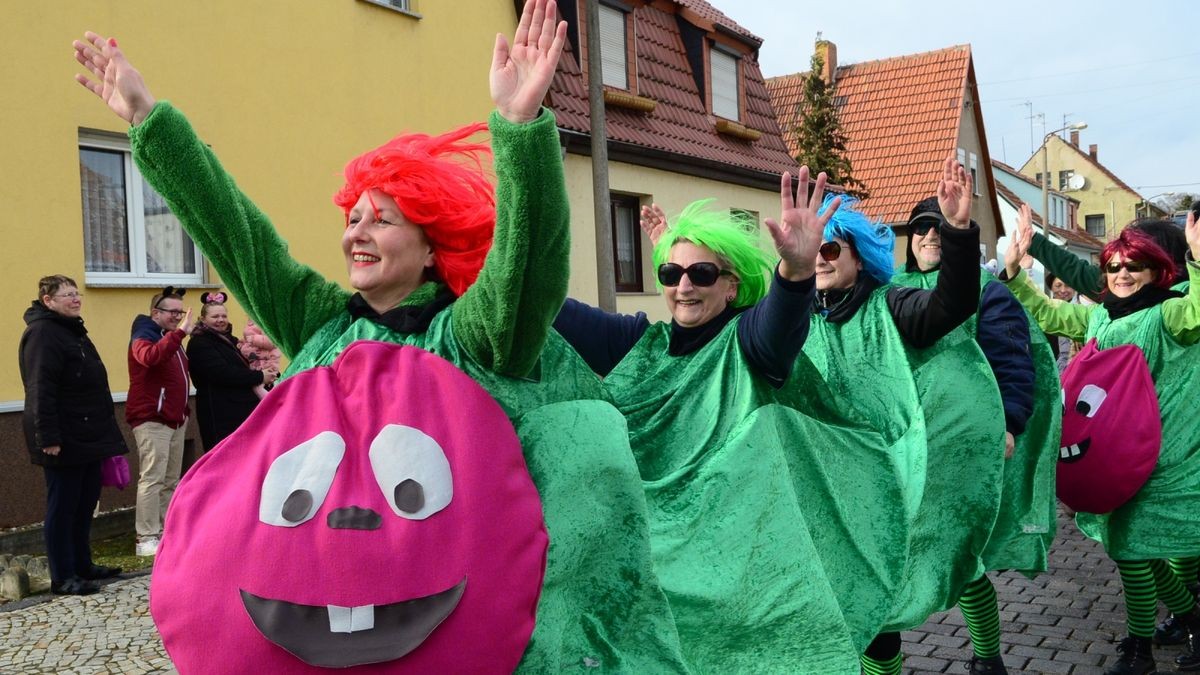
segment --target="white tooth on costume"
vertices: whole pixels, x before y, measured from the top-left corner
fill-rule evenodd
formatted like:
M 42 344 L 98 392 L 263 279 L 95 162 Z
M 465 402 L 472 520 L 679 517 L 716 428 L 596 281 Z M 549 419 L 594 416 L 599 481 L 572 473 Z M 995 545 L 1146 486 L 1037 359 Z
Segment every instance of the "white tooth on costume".
M 1060 458 L 1066 459 L 1069 455 L 1069 450 L 1067 447 L 1064 447 L 1060 448 Z
M 339 633 L 350 633 L 359 631 L 374 629 L 374 605 L 368 605 L 353 607 L 344 607 L 332 605 L 327 605 L 327 609 L 330 628 L 330 632 Z

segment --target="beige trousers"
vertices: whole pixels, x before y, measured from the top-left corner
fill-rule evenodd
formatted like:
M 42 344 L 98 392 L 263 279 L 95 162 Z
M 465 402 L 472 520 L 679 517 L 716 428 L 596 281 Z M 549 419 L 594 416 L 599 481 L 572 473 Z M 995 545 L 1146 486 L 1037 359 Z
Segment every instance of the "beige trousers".
M 132 429 L 139 454 L 140 472 L 136 497 L 135 522 L 138 538 L 157 537 L 161 535 L 164 517 L 170 500 L 179 481 L 181 473 L 186 425 L 177 429 L 155 422 L 145 422 Z

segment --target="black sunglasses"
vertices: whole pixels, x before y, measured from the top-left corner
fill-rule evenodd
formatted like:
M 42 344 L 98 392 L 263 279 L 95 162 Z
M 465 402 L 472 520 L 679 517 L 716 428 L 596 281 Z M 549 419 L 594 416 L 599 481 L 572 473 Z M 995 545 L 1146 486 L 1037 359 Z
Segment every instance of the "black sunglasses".
M 1105 272 L 1112 274 L 1118 274 L 1122 268 L 1127 269 L 1131 274 L 1140 272 L 1150 268 L 1148 262 L 1140 261 L 1127 260 L 1122 262 L 1110 261 L 1105 266 Z
M 932 229 L 940 230 L 943 225 L 946 221 L 940 213 L 926 212 L 913 217 L 907 224 L 912 229 L 913 233 L 919 236 L 925 236 Z
M 695 287 L 708 287 L 714 285 L 720 276 L 730 276 L 734 274 L 729 270 L 719 268 L 715 263 L 707 262 L 698 262 L 685 268 L 675 263 L 663 263 L 658 268 L 657 275 L 659 283 L 666 287 L 676 287 L 679 283 L 685 273 Z
M 819 248 L 818 252 L 821 258 L 826 261 L 831 262 L 838 259 L 842 252 L 842 248 L 841 244 L 835 241 L 824 242 Z

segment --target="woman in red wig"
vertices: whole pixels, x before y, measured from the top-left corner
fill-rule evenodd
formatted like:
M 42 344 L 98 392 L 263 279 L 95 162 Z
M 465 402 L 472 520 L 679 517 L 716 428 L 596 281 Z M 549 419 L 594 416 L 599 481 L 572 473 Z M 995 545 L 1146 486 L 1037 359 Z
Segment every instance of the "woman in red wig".
M 1200 662 L 1200 613 L 1184 582 L 1195 579 L 1195 568 L 1183 576 L 1172 571 L 1166 559 L 1189 560 L 1200 554 L 1200 522 L 1194 516 L 1200 505 L 1200 435 L 1197 430 L 1194 401 L 1200 396 L 1200 379 L 1195 378 L 1196 346 L 1200 340 L 1200 223 L 1190 213 L 1184 230 L 1189 249 L 1186 262 L 1190 287 L 1186 294 L 1170 289 L 1178 271 L 1170 255 L 1144 233 L 1128 227 L 1106 245 L 1101 256 L 1103 290 L 1100 305 L 1080 305 L 1049 299 L 1029 281 L 1020 264 L 1033 239 L 1031 210 L 1023 205 L 1018 218 L 1018 236 L 1006 252 L 1006 283 L 1044 331 L 1088 343 L 1064 374 L 1064 444 L 1068 443 L 1067 416 L 1079 413 L 1094 422 L 1115 416 L 1118 429 L 1128 430 L 1121 439 L 1099 432 L 1060 450 L 1060 496 L 1065 473 L 1100 447 L 1129 448 L 1146 436 L 1137 425 L 1144 416 L 1156 427 L 1161 417 L 1161 448 L 1150 475 L 1131 498 L 1106 513 L 1077 512 L 1076 520 L 1082 532 L 1102 543 L 1120 571 L 1126 601 L 1128 636 L 1119 644 L 1120 659 L 1107 670 L 1105 675 L 1139 675 L 1156 670 L 1152 652 L 1156 600 L 1162 600 L 1190 633 L 1189 653 L 1177 658 L 1181 670 L 1193 670 Z M 1105 353 L 1132 348 L 1138 351 L 1116 380 L 1128 382 L 1137 379 L 1144 358 L 1158 408 L 1145 415 L 1121 394 L 1121 383 L 1110 385 L 1099 377 Z M 1076 398 L 1071 384 L 1073 371 L 1096 382 L 1081 387 Z M 1089 490 L 1102 493 L 1106 487 L 1091 483 Z M 1132 470 L 1123 462 L 1121 476 Z

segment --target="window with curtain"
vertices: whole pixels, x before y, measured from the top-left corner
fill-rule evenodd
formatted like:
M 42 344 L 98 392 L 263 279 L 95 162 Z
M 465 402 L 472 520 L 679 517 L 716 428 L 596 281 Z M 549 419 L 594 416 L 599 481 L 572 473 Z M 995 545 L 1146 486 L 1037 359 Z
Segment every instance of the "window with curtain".
M 738 59 L 714 46 L 710 51 L 710 61 L 712 92 L 712 111 L 714 115 L 737 122 L 740 118 L 739 96 Z
M 643 283 L 640 220 L 640 201 L 637 196 L 613 194 L 611 198 L 611 210 L 616 292 L 642 292 L 644 288 Z
M 202 283 L 204 267 L 202 257 L 162 197 L 143 181 L 130 155 L 127 142 L 104 136 L 81 135 L 79 146 L 81 199 L 86 281 L 90 284 L 158 283 L 179 285 Z
M 1085 228 L 1088 234 L 1102 238 L 1106 235 L 1105 220 L 1105 216 L 1102 214 L 1098 215 L 1085 215 Z

